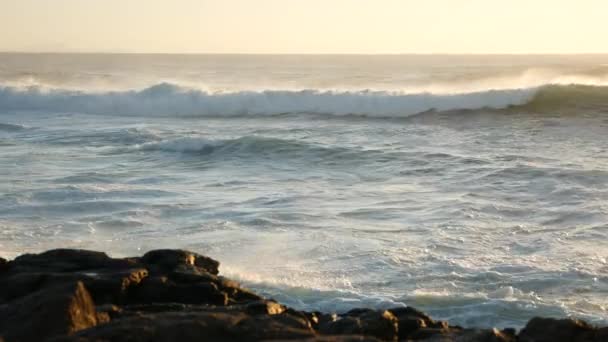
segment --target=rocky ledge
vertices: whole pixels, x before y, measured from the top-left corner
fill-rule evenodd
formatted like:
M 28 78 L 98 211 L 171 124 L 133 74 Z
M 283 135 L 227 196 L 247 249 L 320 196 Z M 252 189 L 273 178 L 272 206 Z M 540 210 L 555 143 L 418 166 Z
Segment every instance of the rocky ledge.
M 608 341 L 608 328 L 596 328 L 580 320 L 534 318 L 518 333 L 513 329 L 467 329 L 434 320 L 410 306 L 385 310 L 357 309 L 339 314 L 298 311 L 262 297 L 242 287 L 236 282 L 218 275 L 219 262 L 198 254 L 181 250 L 156 250 L 139 257 L 117 259 L 108 257 L 105 253 L 81 250 L 57 249 L 38 254 L 25 254 L 9 262 L 0 257 L 0 341 L 201 341 L 253 341 L 264 340 L 345 341 L 536 341 Z

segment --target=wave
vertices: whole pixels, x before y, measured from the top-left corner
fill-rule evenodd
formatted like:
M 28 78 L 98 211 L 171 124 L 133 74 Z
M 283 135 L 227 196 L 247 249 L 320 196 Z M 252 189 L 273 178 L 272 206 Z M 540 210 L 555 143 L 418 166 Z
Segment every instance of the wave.
M 11 132 L 15 132 L 25 130 L 26 128 L 25 126 L 16 124 L 0 123 L 0 131 Z
M 345 148 L 333 147 L 327 147 L 296 140 L 282 139 L 259 136 L 244 136 L 240 138 L 211 140 L 201 137 L 184 137 L 145 143 L 146 144 L 136 145 L 136 149 L 144 151 L 178 152 L 188 154 L 218 154 L 224 156 L 228 154 L 263 155 L 284 155 L 294 157 L 305 155 L 303 154 L 319 156 L 358 153 Z
M 600 86 L 576 84 L 566 85 L 547 85 L 531 88 L 490 90 L 455 94 L 409 93 L 364 90 L 360 91 L 282 90 L 223 92 L 216 93 L 184 88 L 170 83 L 162 83 L 141 90 L 93 92 L 41 88 L 37 86 L 23 88 L 0 85 L 0 111 L 43 111 L 96 114 L 150 116 L 233 116 L 299 114 L 351 115 L 389 117 L 405 117 L 429 111 L 442 112 L 462 110 L 524 108 L 539 111 L 566 106 L 593 105 L 608 106 L 608 86 Z

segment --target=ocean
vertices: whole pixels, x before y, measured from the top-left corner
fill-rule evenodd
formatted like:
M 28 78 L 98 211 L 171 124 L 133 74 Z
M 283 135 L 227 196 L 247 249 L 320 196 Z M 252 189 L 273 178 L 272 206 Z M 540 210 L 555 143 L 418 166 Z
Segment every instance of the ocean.
M 7 257 L 61 247 L 102 250 L 113 256 L 132 256 L 156 248 L 184 248 L 221 260 L 220 271 L 255 290 L 298 309 L 341 312 L 356 307 L 383 308 L 410 305 L 457 325 L 487 327 L 522 327 L 531 316 L 578 317 L 597 324 L 608 324 L 608 55 L 392 55 L 388 56 L 43 54 L 0 54 L 0 256 Z

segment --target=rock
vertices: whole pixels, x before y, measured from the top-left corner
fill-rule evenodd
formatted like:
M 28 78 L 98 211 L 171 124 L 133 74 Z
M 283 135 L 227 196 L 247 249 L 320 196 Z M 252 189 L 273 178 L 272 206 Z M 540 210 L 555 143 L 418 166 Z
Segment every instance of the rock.
M 466 329 L 462 330 L 458 329 L 457 330 L 451 329 L 449 331 L 442 333 L 442 336 L 450 338 L 454 341 L 471 342 L 514 342 L 517 340 L 515 334 L 509 334 L 508 332 L 500 331 L 497 329 Z
M 3 272 L 7 270 L 8 268 L 8 261 L 5 259 L 0 257 L 0 272 Z
M 583 321 L 575 319 L 562 319 L 560 320 L 548 318 L 542 318 L 536 317 L 529 321 L 525 328 L 521 330 L 518 341 L 525 342 L 539 342 L 562 341 L 580 341 L 591 342 L 608 341 L 608 328 L 599 329 L 594 327 Z
M 177 283 L 165 277 L 148 277 L 141 284 L 132 290 L 129 295 L 129 303 L 133 304 L 152 303 L 174 303 L 195 304 L 228 305 L 228 295 L 218 289 L 217 285 L 211 282 L 185 283 Z
M 366 309 L 356 309 L 350 311 L 336 320 L 319 324 L 319 332 L 330 335 L 358 335 L 371 336 L 388 341 L 398 340 L 398 320 L 390 311 L 378 311 Z
M 39 254 L 25 254 L 20 256 L 13 260 L 12 266 L 20 271 L 41 272 L 68 272 L 91 269 L 103 268 L 108 266 L 114 261 L 104 253 L 84 250 L 60 249 L 55 249 Z
M 447 329 L 448 327 L 447 323 L 439 321 L 435 321 L 427 315 L 416 309 L 411 307 L 399 307 L 399 308 L 388 309 L 398 320 L 399 328 L 399 339 L 401 340 L 409 338 L 419 330 L 422 329 L 437 329 L 440 331 Z M 429 331 L 425 333 L 421 333 L 427 335 Z
M 7 305 L 0 306 L 0 332 L 7 341 L 38 341 L 43 337 L 49 337 L 61 335 L 69 335 L 80 330 L 95 326 L 97 322 L 97 316 L 92 299 L 82 282 L 71 283 L 47 288 L 17 300 Z
M 31 272 L 17 273 L 12 272 L 0 280 L 0 303 L 12 300 L 26 295 L 48 286 L 52 286 L 67 283 L 83 282 L 96 303 L 101 304 L 112 303 L 119 304 L 124 302 L 130 287 L 137 285 L 141 280 L 147 276 L 147 270 L 143 269 L 134 269 L 130 270 L 101 270 L 98 272 L 94 272 L 50 273 Z
M 352 335 L 345 335 L 341 336 L 318 336 L 314 338 L 310 339 L 298 340 L 304 342 L 377 342 L 382 341 L 376 338 L 368 336 Z M 287 340 L 280 340 L 274 342 L 289 341 Z
M 165 250 L 154 250 L 147 253 L 140 260 L 145 264 L 149 266 L 157 267 L 165 271 L 171 271 L 181 265 L 192 265 L 201 268 L 210 274 L 217 275 L 219 272 L 218 268 L 219 266 L 219 262 L 207 257 L 189 251 L 164 249 Z
M 117 270 L 83 273 L 82 280 L 97 304 L 121 304 L 125 303 L 130 292 L 144 280 L 148 275 L 148 270 L 141 268 L 135 269 Z
M 238 304 L 251 301 L 257 301 L 262 300 L 262 297 L 257 295 L 250 291 L 241 287 L 239 283 L 221 276 L 214 275 L 193 265 L 178 265 L 174 271 L 169 274 L 170 279 L 178 283 L 202 283 L 207 282 L 212 283 L 220 290 L 228 295 L 230 304 Z
M 263 314 L 268 315 L 277 315 L 282 313 L 286 311 L 286 307 L 274 301 L 270 300 L 262 300 L 250 303 L 245 306 L 245 311 L 250 314 L 255 315 Z
M 239 283 L 218 275 L 219 262 L 195 253 L 179 250 L 161 250 L 148 252 L 141 258 L 112 259 L 103 253 L 90 251 L 58 249 L 39 254 L 27 254 L 9 262 L 0 258 L 0 342 L 51 340 L 66 341 L 230 341 L 253 340 L 353 341 L 406 340 L 492 342 L 595 341 L 608 341 L 608 328 L 599 329 L 581 321 L 568 319 L 562 320 L 534 318 L 517 336 L 515 329 L 465 329 L 432 319 L 427 315 L 411 307 L 404 307 L 387 310 L 355 309 L 341 315 L 299 311 L 262 297 L 242 287 Z
M 178 341 L 182 342 L 195 341 L 254 341 L 283 339 L 287 340 L 313 338 L 315 334 L 313 330 L 294 321 L 285 320 L 278 316 L 251 316 L 241 313 L 210 313 L 206 312 L 190 313 L 163 313 L 151 315 L 145 315 L 118 320 L 92 329 L 82 331 L 73 336 L 60 338 L 55 341 L 114 341 L 118 342 L 125 341 L 133 342 L 142 341 Z

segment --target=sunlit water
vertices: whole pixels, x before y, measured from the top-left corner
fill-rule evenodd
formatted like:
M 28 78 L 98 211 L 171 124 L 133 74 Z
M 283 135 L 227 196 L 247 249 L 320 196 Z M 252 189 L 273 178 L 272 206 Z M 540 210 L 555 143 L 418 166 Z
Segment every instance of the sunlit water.
M 360 56 L 165 56 L 91 55 L 0 55 L 0 255 L 6 257 L 58 247 L 75 247 L 102 250 L 114 256 L 137 255 L 154 248 L 186 248 L 221 260 L 221 273 L 240 279 L 249 287 L 297 308 L 340 312 L 357 306 L 382 308 L 409 304 L 458 325 L 521 327 L 531 316 L 577 316 L 599 324 L 608 324 L 608 92 L 608 58 L 604 56 L 469 57 L 413 56 L 368 57 Z

